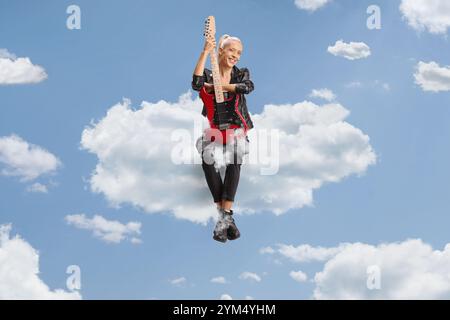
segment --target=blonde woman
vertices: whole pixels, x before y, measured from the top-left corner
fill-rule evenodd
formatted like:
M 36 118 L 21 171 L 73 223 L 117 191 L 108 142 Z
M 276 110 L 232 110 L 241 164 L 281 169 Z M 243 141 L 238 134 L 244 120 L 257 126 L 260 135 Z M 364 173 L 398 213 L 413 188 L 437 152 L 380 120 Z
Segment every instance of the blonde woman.
M 239 38 L 230 36 L 226 34 L 219 39 L 218 57 L 218 61 L 220 73 L 220 79 L 225 96 L 228 94 L 234 94 L 239 95 L 239 104 L 237 110 L 240 115 L 233 124 L 248 130 L 253 129 L 253 124 L 248 111 L 244 94 L 248 94 L 254 90 L 254 85 L 250 78 L 250 74 L 248 68 L 238 68 L 236 65 L 240 58 L 243 50 L 243 46 L 242 42 Z M 202 165 L 206 180 L 219 213 L 219 219 L 214 230 L 213 238 L 218 241 L 223 242 L 239 238 L 240 233 L 232 216 L 233 212 L 232 208 L 239 181 L 241 165 L 237 159 L 237 155 L 235 155 L 235 161 L 226 165 L 225 176 L 223 182 L 220 175 L 214 164 L 209 164 L 203 160 Z M 215 50 L 216 44 L 214 39 L 207 39 L 194 71 L 192 82 L 192 88 L 198 92 L 204 87 L 211 94 L 214 89 L 212 71 L 204 67 L 210 51 Z M 205 118 L 207 113 L 204 105 L 202 113 Z M 248 142 L 246 135 L 245 138 Z

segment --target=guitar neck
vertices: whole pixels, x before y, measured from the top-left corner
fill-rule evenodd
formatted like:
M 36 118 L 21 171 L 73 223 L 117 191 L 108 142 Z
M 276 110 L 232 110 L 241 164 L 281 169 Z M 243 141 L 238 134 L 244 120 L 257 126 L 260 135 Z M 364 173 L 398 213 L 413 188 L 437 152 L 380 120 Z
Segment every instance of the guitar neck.
M 221 83 L 217 54 L 215 50 L 212 50 L 210 54 L 210 58 L 212 71 L 214 88 L 216 102 L 220 103 L 224 101 L 223 91 Z

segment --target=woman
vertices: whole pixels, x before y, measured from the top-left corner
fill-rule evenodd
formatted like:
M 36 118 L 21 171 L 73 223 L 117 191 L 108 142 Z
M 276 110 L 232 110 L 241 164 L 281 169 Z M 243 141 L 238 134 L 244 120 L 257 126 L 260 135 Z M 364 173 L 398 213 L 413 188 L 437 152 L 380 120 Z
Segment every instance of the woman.
M 239 238 L 240 233 L 232 217 L 233 213 L 232 207 L 239 181 L 241 163 L 238 159 L 238 152 L 236 148 L 233 148 L 234 155 L 232 163 L 226 164 L 225 178 L 223 182 L 215 164 L 205 162 L 203 151 L 202 154 L 202 166 L 208 186 L 210 190 L 219 213 L 219 219 L 214 230 L 213 238 L 218 241 L 225 242 Z M 244 94 L 248 94 L 254 90 L 254 85 L 250 78 L 249 70 L 246 68 L 239 69 L 236 65 L 240 58 L 243 48 L 240 38 L 230 36 L 225 34 L 219 40 L 218 60 L 221 82 L 223 91 L 239 95 L 239 102 L 238 109 L 242 117 L 239 124 L 245 131 L 254 127 L 248 111 Z M 214 50 L 216 45 L 214 39 L 210 40 L 208 39 L 205 43 L 204 47 L 194 71 L 192 83 L 192 88 L 198 92 L 204 86 L 208 92 L 212 93 L 214 89 L 212 74 L 211 70 L 205 68 L 205 63 L 209 53 Z M 205 117 L 207 113 L 204 105 L 202 113 Z M 248 139 L 245 134 L 246 143 L 248 144 Z

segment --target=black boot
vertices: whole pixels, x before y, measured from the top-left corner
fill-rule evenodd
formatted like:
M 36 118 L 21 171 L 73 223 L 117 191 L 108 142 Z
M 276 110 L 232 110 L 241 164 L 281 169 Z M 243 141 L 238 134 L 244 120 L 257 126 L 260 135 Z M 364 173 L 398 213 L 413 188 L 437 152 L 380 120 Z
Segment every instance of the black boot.
M 239 238 L 240 236 L 240 232 L 236 225 L 234 220 L 232 216 L 233 214 L 233 210 L 230 209 L 230 212 L 228 212 L 224 211 L 225 215 L 225 222 L 226 220 L 228 226 L 227 233 L 227 239 L 230 240 L 235 240 Z
M 223 243 L 227 241 L 227 236 L 228 224 L 226 220 L 225 219 L 225 214 L 223 209 L 221 208 L 217 208 L 217 209 L 219 213 L 219 218 L 216 224 L 213 234 L 213 239 L 220 242 L 224 242 Z

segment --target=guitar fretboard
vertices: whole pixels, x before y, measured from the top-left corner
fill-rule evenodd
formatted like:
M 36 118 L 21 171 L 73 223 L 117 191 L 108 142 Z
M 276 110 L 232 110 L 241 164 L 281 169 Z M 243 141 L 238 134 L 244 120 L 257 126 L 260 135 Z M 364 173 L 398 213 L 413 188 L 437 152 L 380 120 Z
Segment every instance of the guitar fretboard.
M 215 94 L 216 102 L 220 103 L 224 101 L 223 91 L 222 89 L 221 80 L 218 63 L 216 50 L 212 50 L 210 54 L 211 65 L 212 71 L 214 88 Z

